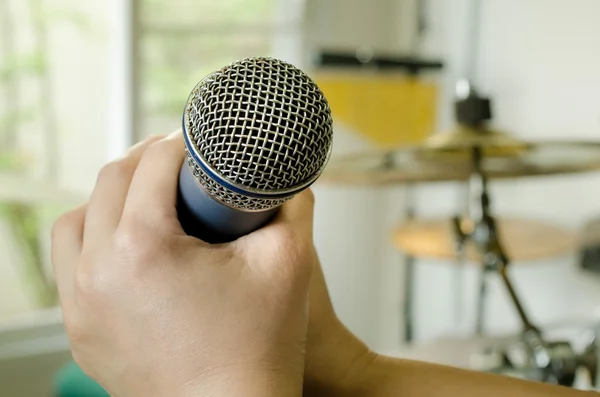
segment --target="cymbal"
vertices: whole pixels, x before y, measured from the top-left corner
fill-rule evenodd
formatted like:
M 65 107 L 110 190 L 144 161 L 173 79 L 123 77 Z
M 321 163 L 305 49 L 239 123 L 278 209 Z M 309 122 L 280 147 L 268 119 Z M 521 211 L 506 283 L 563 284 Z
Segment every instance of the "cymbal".
M 526 142 L 507 133 L 487 128 L 478 128 L 460 125 L 450 132 L 432 135 L 425 142 L 424 147 L 435 153 L 463 153 L 470 156 L 470 150 L 475 147 L 481 148 L 484 156 L 512 156 L 521 154 L 528 149 L 530 145 Z
M 497 221 L 499 238 L 509 259 L 515 261 L 527 261 L 538 260 L 558 256 L 574 250 L 577 243 L 577 238 L 576 234 L 552 224 L 540 220 L 510 217 L 499 217 Z M 416 219 L 407 221 L 395 229 L 392 235 L 393 244 L 397 248 L 410 256 L 433 259 L 454 260 L 458 257 L 455 245 L 455 238 L 450 218 L 434 218 L 432 219 Z M 481 257 L 473 244 L 469 241 L 465 247 L 466 258 L 470 261 L 480 262 Z
M 489 178 L 500 179 L 580 173 L 600 170 L 600 141 L 559 140 L 533 141 L 523 141 L 501 132 L 490 130 L 477 130 L 464 127 L 460 127 L 453 132 L 431 136 L 423 145 L 409 146 L 392 150 L 378 150 L 333 157 L 318 182 L 324 184 L 363 185 L 371 186 L 417 182 L 463 181 L 468 179 L 472 172 L 472 161 L 470 151 L 476 147 L 480 147 L 482 154 L 481 169 L 483 174 Z

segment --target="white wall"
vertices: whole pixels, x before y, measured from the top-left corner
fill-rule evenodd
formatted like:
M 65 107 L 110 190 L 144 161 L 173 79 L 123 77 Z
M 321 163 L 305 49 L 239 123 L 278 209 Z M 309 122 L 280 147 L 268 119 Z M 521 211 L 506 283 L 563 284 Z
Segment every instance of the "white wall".
M 367 187 L 322 187 L 318 183 L 313 187 L 317 200 L 315 218 L 315 239 L 328 284 L 339 315 L 350 328 L 362 338 L 368 341 L 376 341 L 380 322 L 378 310 L 380 303 L 378 294 L 382 257 L 381 242 L 387 240 L 386 232 L 381 226 L 385 216 L 386 196 Z M 315 50 L 350 50 L 366 45 L 380 52 L 404 52 L 408 50 L 408 41 L 406 37 L 393 35 L 398 29 L 394 22 L 401 16 L 402 0 L 378 0 L 378 7 L 360 0 L 306 0 L 303 42 L 305 55 L 311 57 Z M 371 147 L 370 143 L 341 123 L 335 122 L 334 156 Z M 310 61 L 300 59 L 300 67 L 309 67 Z
M 600 26 L 597 22 L 600 15 L 600 3 L 596 0 L 526 0 L 522 1 L 486 0 L 483 7 L 483 23 L 478 76 L 481 89 L 494 98 L 495 125 L 521 137 L 535 139 L 581 137 L 600 140 Z M 401 339 L 401 261 L 399 255 L 388 243 L 388 232 L 398 221 L 404 192 L 401 186 L 382 191 L 317 187 L 317 242 L 337 309 L 348 325 L 377 349 L 394 350 Z M 600 172 L 595 174 L 513 180 L 491 185 L 496 213 L 537 217 L 577 230 L 591 217 L 600 214 Z M 592 316 L 592 312 L 600 303 L 600 278 L 582 274 L 576 268 L 575 252 L 535 263 L 515 263 L 512 273 L 517 287 L 534 319 L 544 323 L 562 321 L 574 316 Z M 420 260 L 417 265 L 416 330 L 420 339 L 430 339 L 456 328 L 452 315 L 452 275 L 450 263 Z M 470 0 L 436 1 L 432 2 L 435 38 L 449 63 L 445 80 L 446 98 L 451 98 L 454 79 L 461 76 L 464 66 L 464 32 L 468 25 L 467 13 Z M 451 184 L 422 187 L 417 191 L 419 212 L 424 216 L 451 215 L 458 210 L 458 186 Z M 496 331 L 518 330 L 518 321 L 498 280 L 492 278 L 487 326 Z M 466 319 L 458 328 L 472 330 L 477 272 L 470 268 L 466 273 Z M 342 129 L 337 129 L 336 143 L 338 154 L 349 144 L 367 148 L 366 144 L 358 142 Z M 451 112 L 447 105 L 440 120 L 440 131 L 451 127 Z
M 416 20 L 409 11 L 413 11 L 414 0 L 378 0 L 374 3 L 361 0 L 306 0 L 306 16 L 308 28 L 306 34 L 311 41 L 316 42 L 320 50 L 347 51 L 352 51 L 364 46 L 377 53 L 408 53 L 415 33 Z

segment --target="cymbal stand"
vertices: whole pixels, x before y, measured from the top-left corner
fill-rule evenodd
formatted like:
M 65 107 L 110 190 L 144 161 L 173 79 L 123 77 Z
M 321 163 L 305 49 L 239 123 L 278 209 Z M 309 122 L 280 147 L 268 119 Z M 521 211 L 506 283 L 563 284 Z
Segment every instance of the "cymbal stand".
M 532 338 L 532 342 L 537 339 L 536 344 L 543 345 L 540 332 L 532 323 L 525 311 L 509 278 L 507 270 L 510 262 L 505 253 L 504 248 L 499 238 L 496 220 L 490 213 L 491 206 L 487 183 L 487 179 L 483 174 L 481 170 L 481 149 L 477 147 L 473 149 L 473 172 L 469 182 L 470 190 L 474 197 L 472 202 L 471 215 L 474 227 L 470 237 L 484 261 L 484 265 L 491 270 L 499 273 L 521 320 L 523 327 L 523 332 L 537 335 L 537 338 Z
M 488 266 L 484 263 L 480 272 L 479 279 L 479 291 L 477 304 L 476 317 L 476 329 L 475 331 L 476 335 L 481 336 L 484 334 L 485 307 L 487 298 L 487 294 L 488 290 L 487 283 L 488 273 L 494 271 Z
M 409 344 L 414 341 L 414 306 L 413 302 L 414 298 L 415 272 L 415 257 L 408 255 L 403 255 L 404 263 L 403 287 L 404 295 L 402 305 L 402 317 L 404 321 L 403 343 Z M 410 183 L 406 188 L 406 196 L 403 214 L 406 219 L 413 219 L 415 215 L 415 203 L 414 186 Z M 394 157 L 392 152 L 388 152 L 384 158 L 384 167 L 392 169 L 394 165 Z
M 531 361 L 528 365 L 537 375 L 540 381 L 572 385 L 577 364 L 575 355 L 564 342 L 548 344 L 543 338 L 541 331 L 532 323 L 523 306 L 512 283 L 508 273 L 510 261 L 499 238 L 497 225 L 495 217 L 490 212 L 491 202 L 486 178 L 482 171 L 482 157 L 481 148 L 475 147 L 472 152 L 473 171 L 469 181 L 469 189 L 471 194 L 470 213 L 473 223 L 473 229 L 468 238 L 474 243 L 481 257 L 485 271 L 499 274 L 521 321 L 523 329 L 521 335 Z M 506 362 L 507 369 L 514 371 L 514 367 L 511 363 Z
M 414 308 L 413 304 L 415 279 L 415 257 L 408 255 L 404 255 L 404 273 L 403 277 L 404 287 L 403 311 L 404 325 L 404 343 L 412 343 L 414 340 Z M 413 186 L 410 185 L 406 187 L 407 193 L 404 215 L 409 220 L 414 218 L 415 214 L 415 200 Z
M 455 325 L 458 326 L 462 325 L 463 319 L 463 289 L 464 266 L 466 259 L 466 251 L 465 246 L 467 241 L 468 235 L 464 230 L 461 217 L 459 215 L 452 217 L 452 224 L 453 234 L 455 237 L 455 252 L 457 253 L 456 260 L 456 267 L 454 270 L 454 281 L 453 285 L 454 289 L 454 298 L 455 300 L 454 305 Z

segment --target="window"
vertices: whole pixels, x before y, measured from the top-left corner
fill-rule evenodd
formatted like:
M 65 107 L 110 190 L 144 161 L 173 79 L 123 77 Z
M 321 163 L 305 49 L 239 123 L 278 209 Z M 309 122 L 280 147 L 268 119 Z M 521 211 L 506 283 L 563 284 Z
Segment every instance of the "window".
M 49 262 L 49 228 L 59 214 L 86 199 L 94 185 L 98 169 L 110 158 L 121 154 L 130 143 L 152 134 L 165 134 L 179 127 L 184 103 L 195 84 L 209 73 L 244 56 L 269 55 L 287 59 L 296 56 L 303 0 L 115 0 L 84 2 L 73 0 L 0 0 L 0 322 L 14 314 L 57 305 L 57 298 Z M 128 97 L 133 97 L 138 112 L 130 112 Z M 130 123 L 136 127 L 132 138 L 127 136 L 131 133 Z
M 140 60 L 137 67 L 140 78 L 136 92 L 139 102 L 139 136 L 166 133 L 178 127 L 186 99 L 194 86 L 206 75 L 240 58 L 251 56 L 277 56 L 284 59 L 294 55 L 290 49 L 297 38 L 300 17 L 297 11 L 302 5 L 301 1 L 285 0 L 199 0 L 141 0 L 139 7 L 139 48 Z
M 50 226 L 57 215 L 83 200 L 84 195 L 94 183 L 94 174 L 105 160 L 106 134 L 106 34 L 109 21 L 105 5 L 100 2 L 81 2 L 74 0 L 45 1 L 41 0 L 1 0 L 0 5 L 0 323 L 7 318 L 30 310 L 56 306 L 57 299 L 49 265 L 49 244 Z

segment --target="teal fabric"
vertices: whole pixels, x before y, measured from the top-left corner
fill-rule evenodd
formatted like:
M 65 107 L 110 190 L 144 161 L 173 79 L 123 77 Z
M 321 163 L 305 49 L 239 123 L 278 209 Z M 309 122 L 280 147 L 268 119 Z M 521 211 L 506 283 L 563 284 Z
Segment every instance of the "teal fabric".
M 111 397 L 103 388 L 90 378 L 74 363 L 70 363 L 63 368 L 61 370 L 57 375 L 55 383 L 54 397 Z

